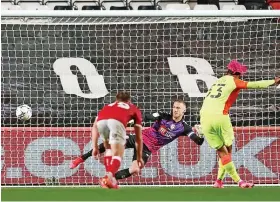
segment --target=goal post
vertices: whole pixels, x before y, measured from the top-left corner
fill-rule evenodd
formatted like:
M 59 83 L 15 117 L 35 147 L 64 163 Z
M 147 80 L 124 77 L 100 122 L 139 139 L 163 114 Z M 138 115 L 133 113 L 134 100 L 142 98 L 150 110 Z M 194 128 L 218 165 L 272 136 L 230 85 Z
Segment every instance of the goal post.
M 58 11 L 52 10 L 54 11 L 44 10 L 39 11 L 37 10 L 24 10 L 17 12 L 10 10 L 5 10 L 1 12 L 1 17 L 274 17 L 278 18 L 280 14 L 279 10 L 235 10 L 217 10 L 219 11 L 211 10 L 190 10 L 186 11 L 182 10 L 152 10 L 154 11 L 146 10 L 127 10 L 126 12 L 113 10 L 106 10 L 91 12 L 93 11 L 82 11 L 78 10 L 64 11 Z
M 279 40 L 280 26 L 280 11 L 267 11 L 139 11 L 97 11 L 93 12 L 81 11 L 1 11 L 1 44 L 2 48 L 1 73 L 1 180 L 3 186 L 70 185 L 76 186 L 97 184 L 98 178 L 104 175 L 103 164 L 91 158 L 74 171 L 68 168 L 70 160 L 90 150 L 90 126 L 98 111 L 105 104 L 113 101 L 117 91 L 125 89 L 131 93 L 133 102 L 142 109 L 143 114 L 152 113 L 158 110 L 170 111 L 172 101 L 178 97 L 184 98 L 188 104 L 185 120 L 191 125 L 199 123 L 199 111 L 204 97 L 213 82 L 225 73 L 227 63 L 233 59 L 238 59 L 249 67 L 248 73 L 243 78 L 247 80 L 256 80 L 272 78 L 279 74 L 280 52 Z M 235 130 L 234 154 L 233 159 L 242 178 L 260 185 L 279 185 L 280 163 L 280 88 L 271 87 L 267 89 L 242 91 L 230 114 Z M 124 185 L 211 185 L 217 176 L 217 164 L 215 152 L 208 147 L 207 142 L 199 148 L 186 137 L 181 137 L 153 155 L 141 174 L 119 182 Z M 16 106 L 27 104 L 33 109 L 33 115 L 30 121 L 22 122 L 15 117 Z M 126 150 L 123 167 L 131 165 L 131 150 Z M 145 120 L 145 127 L 149 127 L 152 123 Z M 230 179 L 226 177 L 226 184 L 233 184 Z M 134 132 L 129 127 L 127 133 Z

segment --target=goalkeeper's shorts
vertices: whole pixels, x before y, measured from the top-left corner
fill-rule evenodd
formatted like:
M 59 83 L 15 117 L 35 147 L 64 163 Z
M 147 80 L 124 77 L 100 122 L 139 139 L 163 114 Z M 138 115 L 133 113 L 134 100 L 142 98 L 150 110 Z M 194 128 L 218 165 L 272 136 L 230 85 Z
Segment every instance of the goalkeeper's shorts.
M 233 142 L 234 138 L 234 133 L 233 129 L 229 115 L 203 114 L 201 114 L 201 119 L 200 121 L 203 133 L 208 143 L 212 148 L 217 149 L 221 148 L 223 145 L 227 146 L 231 146 Z

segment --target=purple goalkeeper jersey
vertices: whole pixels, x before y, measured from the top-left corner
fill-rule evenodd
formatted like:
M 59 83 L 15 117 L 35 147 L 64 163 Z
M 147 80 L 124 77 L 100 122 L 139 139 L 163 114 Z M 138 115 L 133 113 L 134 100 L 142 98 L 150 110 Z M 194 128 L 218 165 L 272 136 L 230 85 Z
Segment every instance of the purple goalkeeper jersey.
M 147 146 L 149 150 L 153 153 L 157 152 L 160 148 L 168 144 L 176 139 L 181 136 L 188 136 L 190 137 L 194 133 L 191 126 L 187 125 L 185 121 L 182 120 L 178 122 L 176 122 L 173 120 L 171 115 L 164 115 L 166 116 L 161 119 L 158 120 L 152 125 L 153 126 L 142 131 L 143 139 L 143 143 Z

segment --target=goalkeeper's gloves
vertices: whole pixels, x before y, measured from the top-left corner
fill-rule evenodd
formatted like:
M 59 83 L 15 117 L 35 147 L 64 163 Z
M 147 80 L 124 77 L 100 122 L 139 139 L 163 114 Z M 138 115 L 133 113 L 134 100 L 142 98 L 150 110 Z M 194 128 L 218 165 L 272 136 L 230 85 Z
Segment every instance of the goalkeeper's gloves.
M 159 118 L 160 117 L 160 113 L 157 112 L 152 114 L 153 118 Z
M 145 119 L 151 121 L 155 121 L 163 119 L 165 119 L 169 116 L 171 115 L 165 112 L 159 111 L 160 112 L 156 112 L 151 114 L 147 114 L 145 115 Z
M 194 132 L 201 138 L 205 137 L 204 136 L 201 125 L 200 124 L 196 124 L 195 126 L 194 124 Z
M 128 123 L 128 125 L 134 125 L 134 119 L 131 119 Z
M 160 119 L 161 115 L 161 113 L 159 112 L 155 112 L 157 113 L 147 114 L 145 115 L 145 119 L 151 121 L 155 121 L 159 119 Z

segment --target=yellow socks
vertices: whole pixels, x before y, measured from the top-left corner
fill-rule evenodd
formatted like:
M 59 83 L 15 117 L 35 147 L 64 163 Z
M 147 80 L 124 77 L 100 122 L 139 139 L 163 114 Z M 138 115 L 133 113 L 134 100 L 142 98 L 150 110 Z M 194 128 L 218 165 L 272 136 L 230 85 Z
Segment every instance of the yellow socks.
M 240 178 L 232 161 L 231 160 L 231 155 L 226 155 L 221 158 L 221 162 L 223 166 L 224 170 L 225 168 L 226 174 L 227 172 L 230 176 L 234 181 L 234 182 L 238 183 L 240 180 Z
M 225 176 L 226 172 L 223 165 L 222 164 L 220 157 L 219 159 L 219 163 L 218 174 L 217 179 L 223 180 Z

